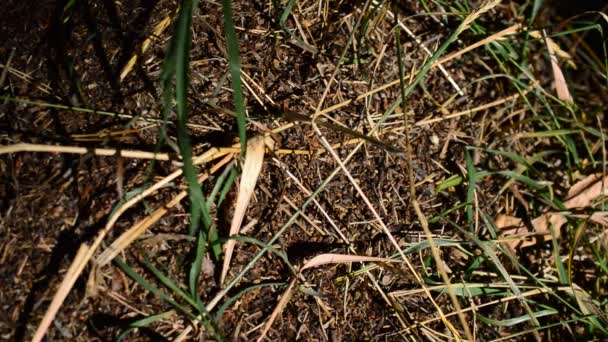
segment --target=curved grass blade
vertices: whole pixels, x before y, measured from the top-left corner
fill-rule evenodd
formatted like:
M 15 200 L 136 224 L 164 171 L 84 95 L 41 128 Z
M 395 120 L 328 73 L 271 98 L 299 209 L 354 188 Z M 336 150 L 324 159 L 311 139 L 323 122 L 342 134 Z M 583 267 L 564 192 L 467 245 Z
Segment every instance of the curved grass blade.
M 513 171 L 507 170 L 502 170 L 504 171 L 499 171 L 495 172 L 495 174 L 499 174 L 508 178 L 516 180 L 524 184 L 525 184 L 534 189 L 538 190 L 548 187 L 544 184 L 538 182 L 528 177 Z
M 489 287 L 488 284 L 463 284 L 466 286 L 454 286 L 453 289 L 455 295 L 458 296 L 468 298 L 480 296 L 500 296 L 504 297 L 513 295 L 510 291 L 506 291 L 502 288 L 497 288 Z M 431 288 L 432 291 L 440 292 L 444 292 L 446 290 L 443 288 Z
M 209 313 L 204 305 L 200 301 L 198 298 L 192 298 L 183 290 L 147 260 L 143 261 L 145 265 L 160 282 L 172 291 L 179 296 L 196 310 L 198 311 L 199 316 L 195 316 L 192 312 L 185 307 L 174 300 L 151 283 L 138 274 L 120 259 L 117 257 L 113 260 L 118 266 L 122 270 L 130 277 L 141 285 L 147 290 L 151 292 L 183 313 L 191 319 L 196 319 L 199 317 L 207 329 L 213 334 L 217 341 L 219 340 L 218 329 L 209 319 Z
M 528 22 L 531 26 L 533 22 L 534 22 L 534 20 L 537 16 L 542 6 L 543 2 L 543 0 L 534 0 L 532 10 L 532 12 Z
M 436 247 L 455 247 L 465 254 L 470 254 L 461 246 L 463 242 L 458 240 L 444 239 L 439 238 L 434 240 Z M 409 247 L 403 250 L 403 254 L 408 255 L 419 252 L 426 249 L 430 248 L 430 243 L 427 239 L 417 243 L 412 243 Z M 362 267 L 356 270 L 351 272 L 345 276 L 338 277 L 337 280 L 342 281 L 347 277 L 357 276 L 378 267 L 378 264 L 371 264 Z M 395 253 L 388 258 L 392 259 L 396 259 L 400 257 L 400 253 Z
M 435 192 L 438 193 L 444 190 L 460 185 L 462 182 L 462 177 L 457 175 L 452 175 L 452 176 L 444 180 L 440 183 L 437 186 Z M 430 219 L 429 221 L 431 223 L 432 223 Z
M 518 286 L 513 280 L 502 263 L 498 258 L 496 252 L 499 248 L 491 241 L 481 241 L 475 234 L 463 229 L 457 225 L 452 225 L 457 229 L 461 231 L 465 236 L 481 248 L 486 257 L 493 263 L 499 273 L 507 283 L 514 295 L 521 295 L 521 292 Z M 523 298 L 518 298 L 521 305 L 530 318 L 530 320 L 535 327 L 539 327 L 540 325 L 529 306 L 527 301 Z
M 555 263 L 555 267 L 557 270 L 559 280 L 562 285 L 570 285 L 570 279 L 560 255 L 559 240 L 558 242 L 559 237 L 559 233 L 555 232 L 557 228 L 550 224 L 548 228 L 551 234 L 552 251 Z
M 547 330 L 554 327 L 561 326 L 566 326 L 571 323 L 576 323 L 581 322 L 586 324 L 588 322 L 586 317 L 577 317 L 577 318 L 566 320 L 561 320 L 555 323 L 533 328 L 523 330 L 515 333 L 491 340 L 487 342 L 511 341 L 518 340 L 526 340 L 524 339 L 518 339 L 515 337 L 525 336 L 525 335 L 544 330 Z
M 207 202 L 204 198 L 197 176 L 197 171 L 192 162 L 192 148 L 187 127 L 187 93 L 189 85 L 189 68 L 191 40 L 191 28 L 193 12 L 199 2 L 195 0 L 184 0 L 181 4 L 174 34 L 171 40 L 169 50 L 163 68 L 164 100 L 164 107 L 163 116 L 166 121 L 171 108 L 173 97 L 172 79 L 175 75 L 175 96 L 177 112 L 177 129 L 179 149 L 183 162 L 183 173 L 188 185 L 188 190 L 190 202 L 190 223 L 189 234 L 193 236 L 198 235 L 195 260 L 192 264 L 189 274 L 189 280 L 190 296 L 186 296 L 181 289 L 165 279 L 160 278 L 159 274 L 154 273 L 164 284 L 181 295 L 192 305 L 200 310 L 203 306 L 198 304 L 197 297 L 200 268 L 206 249 L 208 231 L 212 223 Z M 202 215 L 203 229 L 199 229 Z
M 442 212 L 437 215 L 430 218 L 429 217 L 428 223 L 432 224 L 436 223 L 445 218 L 450 214 L 457 211 L 466 206 L 466 203 L 458 203 L 451 208 Z M 462 178 L 461 177 L 458 183 L 459 185 L 462 180 Z
M 174 314 L 174 311 L 171 310 L 163 313 L 146 317 L 135 321 L 129 324 L 128 326 L 116 339 L 117 342 L 121 342 L 128 333 L 138 328 L 145 327 L 148 325 L 166 318 Z
M 237 301 L 241 297 L 248 292 L 257 289 L 264 287 L 271 286 L 283 286 L 288 283 L 282 282 L 273 282 L 271 283 L 265 283 L 253 285 L 245 288 L 240 291 L 235 295 L 227 299 L 227 301 L 220 306 L 217 311 L 215 316 L 215 320 L 218 324 L 222 317 L 225 310 Z
M 264 249 L 268 249 L 271 252 L 275 254 L 289 267 L 293 274 L 297 273 L 294 267 L 290 262 L 287 256 L 284 252 L 278 250 L 272 246 L 264 243 L 254 238 L 246 236 L 239 235 L 235 235 L 228 238 L 234 240 L 241 242 L 250 243 L 260 247 Z

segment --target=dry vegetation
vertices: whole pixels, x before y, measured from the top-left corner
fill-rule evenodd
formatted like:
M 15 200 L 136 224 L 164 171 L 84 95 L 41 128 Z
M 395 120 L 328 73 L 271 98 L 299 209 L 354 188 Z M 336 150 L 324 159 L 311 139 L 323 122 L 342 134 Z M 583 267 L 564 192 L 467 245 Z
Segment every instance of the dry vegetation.
M 605 203 L 608 63 L 602 30 L 607 28 L 608 17 L 591 6 L 581 9 L 549 1 L 327 1 L 323 0 L 223 1 L 100 1 L 78 0 L 27 2 L 8 0 L 0 24 L 0 338 L 11 340 L 304 340 L 343 341 L 362 340 L 576 340 L 608 337 L 608 208 Z

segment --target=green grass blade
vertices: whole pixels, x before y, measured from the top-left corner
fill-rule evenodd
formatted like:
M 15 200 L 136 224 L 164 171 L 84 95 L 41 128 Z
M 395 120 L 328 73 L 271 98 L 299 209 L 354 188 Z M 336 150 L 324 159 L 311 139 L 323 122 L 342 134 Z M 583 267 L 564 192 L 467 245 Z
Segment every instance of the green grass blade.
M 171 280 L 171 279 L 167 277 L 151 263 L 146 260 L 145 263 L 146 266 L 154 275 L 160 282 L 182 298 L 195 309 L 196 309 L 201 316 L 203 322 L 208 329 L 217 337 L 218 332 L 218 328 L 209 320 L 209 314 L 205 306 L 201 301 L 199 296 L 196 294 L 191 297 Z M 199 234 L 203 234 L 201 231 Z
M 494 221 L 494 219 L 489 216 L 486 212 L 482 211 L 481 213 L 481 217 L 492 239 L 497 239 L 499 235 L 499 233 Z
M 144 264 L 160 282 L 168 288 L 174 293 L 178 295 L 183 299 L 189 304 L 195 308 L 197 308 L 196 302 L 184 291 L 178 286 L 169 278 L 166 276 L 148 260 L 144 260 Z
M 124 194 L 123 198 L 119 199 L 114 205 L 110 214 L 109 217 L 113 217 L 117 211 L 122 205 L 130 200 L 136 196 L 144 192 L 145 188 L 146 187 L 143 186 L 135 188 L 133 190 L 129 191 Z
M 604 253 L 602 253 L 600 249 L 602 248 L 602 243 L 601 241 L 597 241 L 594 243 L 590 244 L 593 251 L 593 255 L 595 256 L 595 262 L 598 266 L 604 273 L 604 276 L 608 276 L 608 254 Z
M 481 296 L 508 296 L 512 294 L 503 288 L 499 288 L 488 286 L 488 284 L 463 284 L 466 286 L 454 286 L 453 290 L 456 296 L 467 298 Z M 437 292 L 443 292 L 446 290 L 443 288 L 436 288 L 434 287 L 430 290 Z
M 250 243 L 260 247 L 268 250 L 276 255 L 289 267 L 293 274 L 297 274 L 297 273 L 294 267 L 290 262 L 286 254 L 282 251 L 278 250 L 271 245 L 266 244 L 254 238 L 246 236 L 239 235 L 235 235 L 228 238 L 241 242 Z
M 182 305 L 178 303 L 162 291 L 148 281 L 136 272 L 125 263 L 118 257 L 115 257 L 113 260 L 119 268 L 135 281 L 147 290 L 154 294 L 161 299 L 165 301 L 177 309 L 181 312 L 186 315 L 191 319 L 195 319 L 197 317 L 194 315 Z
M 496 320 L 488 318 L 478 313 L 479 320 L 483 322 L 490 325 L 500 327 L 507 327 L 512 326 L 526 322 L 532 320 L 532 316 L 528 314 L 504 320 Z M 554 315 L 558 313 L 558 311 L 554 309 L 545 309 L 547 310 L 542 310 L 531 313 L 534 319 L 541 317 L 550 315 Z
M 459 203 L 457 204 L 456 204 L 452 207 L 442 212 L 437 215 L 430 218 L 429 218 L 428 222 L 431 224 L 437 223 L 446 217 L 450 214 L 457 211 L 466 206 L 466 203 Z M 460 178 L 461 182 L 462 178 Z
M 284 31 L 288 32 L 287 28 L 285 26 L 286 21 L 289 16 L 291 13 L 294 3 L 295 5 L 295 0 L 289 0 L 282 13 L 279 22 L 280 26 Z
M 436 247 L 455 247 L 465 254 L 472 255 L 462 247 L 463 242 L 462 241 L 447 239 L 438 238 L 434 240 Z M 426 249 L 430 248 L 430 243 L 427 239 L 417 243 L 412 243 L 409 247 L 403 250 L 403 254 L 408 255 L 419 252 Z M 347 277 L 351 277 L 359 275 L 376 268 L 379 267 L 377 264 L 369 264 L 347 274 L 349 275 L 337 278 L 337 281 L 343 281 Z M 396 253 L 392 255 L 391 254 L 390 259 L 396 259 L 400 258 L 400 253 Z
M 143 327 L 152 323 L 168 317 L 175 313 L 171 310 L 163 313 L 146 317 L 142 319 L 140 319 L 129 324 L 129 326 L 134 327 Z
M 481 256 L 478 256 L 474 258 L 465 271 L 465 273 L 467 277 L 471 275 L 471 273 L 478 269 L 484 264 L 485 260 L 485 258 Z
M 511 178 L 521 182 L 537 190 L 545 188 L 547 186 L 534 180 L 528 177 L 513 171 L 509 170 L 505 170 L 503 171 L 499 171 L 495 174 L 499 174 L 509 178 Z
M 468 147 L 465 151 L 465 155 L 467 174 L 469 183 L 468 185 L 466 202 L 467 206 L 466 213 L 467 211 L 467 220 L 469 224 L 469 228 L 470 232 L 474 233 L 475 229 L 474 206 L 475 193 L 476 177 L 476 170 L 474 165 Z
M 492 241 L 482 241 L 474 234 L 461 228 L 457 225 L 453 226 L 461 231 L 469 239 L 481 248 L 486 257 L 493 263 L 499 273 L 507 283 L 514 295 L 521 295 L 521 292 L 518 286 L 513 280 L 502 263 L 498 258 L 497 254 L 498 248 Z M 529 316 L 534 326 L 538 327 L 540 325 L 537 319 L 533 315 L 532 311 L 525 298 L 518 298 L 523 308 Z
M 531 26 L 534 21 L 534 20 L 538 14 L 541 7 L 542 7 L 543 1 L 544 0 L 534 0 L 532 11 L 529 21 L 528 21 Z
M 207 203 L 208 207 L 212 207 L 214 204 L 216 197 L 220 192 L 224 185 L 228 176 L 230 175 L 234 165 L 234 163 L 231 163 L 226 166 L 222 172 L 218 177 L 215 182 L 215 184 L 210 194 L 207 199 Z
M 220 193 L 214 208 L 220 207 L 227 193 L 231 188 L 238 173 L 235 169 L 233 163 L 229 164 L 218 178 L 212 191 L 207 200 L 207 205 L 210 209 L 216 197 Z M 219 260 L 222 254 L 221 245 L 218 240 L 219 239 L 216 225 L 211 224 L 208 234 L 208 239 L 210 247 L 216 260 Z
M 452 33 L 447 39 L 426 62 L 420 70 L 414 79 L 403 92 L 404 96 L 408 96 L 417 85 L 421 82 L 431 69 L 434 63 L 438 60 L 441 55 L 443 55 L 450 45 L 457 40 L 460 35 L 465 31 L 471 28 L 471 24 L 474 23 L 475 19 L 485 12 L 483 11 L 479 11 L 474 14 L 472 12 Z
M 116 339 L 117 342 L 122 341 L 127 334 L 132 331 L 138 328 L 144 327 L 153 323 L 169 317 L 175 313 L 172 311 L 168 311 L 163 313 L 146 317 L 135 321 L 129 324 L 127 329 L 124 330 Z
M 531 166 L 528 161 L 524 158 L 515 153 L 506 151 L 502 151 L 488 148 L 478 147 L 474 147 L 470 146 L 468 150 L 476 150 L 490 153 L 506 157 L 512 160 L 529 168 Z
M 588 323 L 585 318 L 577 317 L 577 318 L 566 320 L 561 320 L 555 323 L 546 325 L 539 327 L 527 329 L 508 335 L 492 340 L 488 340 L 488 342 L 512 341 L 521 340 L 527 340 L 524 338 L 520 339 L 519 337 L 527 335 L 537 331 L 547 330 L 554 327 L 561 326 L 566 326 L 571 323 L 579 323 L 577 322 Z
M 148 265 L 161 282 L 182 296 L 187 302 L 202 311 L 201 306 L 197 302 L 198 282 L 202 261 L 206 252 L 207 236 L 212 221 L 207 202 L 204 198 L 197 176 L 197 171 L 192 162 L 192 148 L 187 127 L 188 110 L 187 105 L 187 93 L 189 86 L 189 74 L 191 39 L 191 28 L 193 12 L 199 2 L 195 0 L 184 0 L 181 5 L 176 24 L 176 29 L 171 41 L 170 48 L 165 64 L 164 78 L 165 84 L 164 98 L 165 102 L 165 119 L 168 114 L 168 108 L 172 107 L 170 103 L 172 99 L 171 86 L 172 70 L 175 76 L 175 96 L 177 112 L 177 130 L 179 147 L 183 162 L 183 173 L 188 185 L 190 204 L 190 227 L 189 232 L 190 236 L 198 235 L 195 257 L 189 272 L 189 282 L 190 296 L 188 296 L 167 278 L 153 270 L 153 265 Z M 199 229 L 202 215 L 203 229 Z
M 552 250 L 556 269 L 557 269 L 560 282 L 563 285 L 569 285 L 570 281 L 569 277 L 563 262 L 560 255 L 559 243 L 558 238 L 556 232 L 556 227 L 555 227 L 549 223 L 549 229 L 551 233 Z
M 162 76 L 164 89 L 163 99 L 164 103 L 163 118 L 168 121 L 168 115 L 173 107 L 173 93 L 172 80 L 175 75 L 175 97 L 177 112 L 177 125 L 178 143 L 183 163 L 183 172 L 188 185 L 190 204 L 190 227 L 189 232 L 191 236 L 195 235 L 199 229 L 202 212 L 206 226 L 211 221 L 196 174 L 196 170 L 192 162 L 192 149 L 187 127 L 187 93 L 189 85 L 189 69 L 191 38 L 191 25 L 193 11 L 199 1 L 193 0 L 184 0 L 181 4 L 175 28 L 163 66 Z
M 554 137 L 565 136 L 580 133 L 580 130 L 576 129 L 553 129 L 555 130 L 551 130 L 536 132 L 531 132 L 523 133 L 518 136 L 521 138 L 539 138 Z
M 258 284 L 246 287 L 233 296 L 227 299 L 218 309 L 215 315 L 215 321 L 219 324 L 220 320 L 222 317 L 224 312 L 228 308 L 233 304 L 241 297 L 248 292 L 257 289 L 264 287 L 271 286 L 284 286 L 288 284 L 284 282 L 273 282 L 271 283 L 266 283 Z
M 220 206 L 223 202 L 228 192 L 234 183 L 234 181 L 238 175 L 238 172 L 233 168 L 230 173 L 228 177 L 228 178 L 224 184 L 221 191 L 217 202 L 217 206 Z
M 243 155 L 246 150 L 246 119 L 244 101 L 240 73 L 241 67 L 240 62 L 238 41 L 233 21 L 232 14 L 231 0 L 223 0 L 222 3 L 227 49 L 235 103 L 235 107 L 237 126 L 241 147 L 241 154 Z
M 462 182 L 462 177 L 457 175 L 452 175 L 452 176 L 444 180 L 440 183 L 437 186 L 435 191 L 438 193 L 449 188 L 454 187 L 461 184 Z
M 420 252 L 421 251 L 430 248 L 430 242 L 427 240 L 420 241 L 422 242 L 415 243 L 404 250 L 403 251 L 404 254 L 407 255 Z M 459 247 L 462 242 L 457 240 L 437 238 L 434 240 L 436 247 Z M 396 258 L 400 255 L 397 253 L 390 257 L 392 258 Z
M 200 275 L 202 264 L 205 254 L 206 249 L 205 247 L 207 243 L 205 235 L 202 231 L 199 231 L 196 248 L 195 258 L 191 265 L 189 273 L 189 284 L 190 294 L 192 298 L 197 299 L 199 298 L 198 291 L 198 283 Z

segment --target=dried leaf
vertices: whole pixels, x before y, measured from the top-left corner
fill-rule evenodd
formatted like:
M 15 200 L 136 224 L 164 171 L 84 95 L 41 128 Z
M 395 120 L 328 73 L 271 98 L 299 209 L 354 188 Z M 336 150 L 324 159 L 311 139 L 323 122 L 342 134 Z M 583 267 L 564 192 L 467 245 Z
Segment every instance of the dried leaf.
M 595 304 L 589 294 L 586 292 L 576 284 L 572 284 L 571 291 L 572 295 L 576 298 L 577 303 L 583 314 L 592 317 L 592 319 L 596 319 L 601 322 L 604 326 L 608 324 L 608 318 L 606 314 L 599 308 Z
M 597 174 L 591 175 L 579 181 L 572 186 L 568 192 L 567 197 L 567 199 L 571 199 L 596 182 L 601 179 L 602 175 L 603 174 Z
M 265 143 L 263 137 L 257 137 L 248 141 L 245 161 L 243 166 L 236 206 L 229 233 L 230 236 L 237 234 L 240 230 L 245 214 L 256 185 L 258 177 L 262 167 L 264 157 Z M 224 246 L 224 250 L 225 256 L 220 278 L 220 284 L 223 282 L 227 274 L 233 252 L 235 245 L 235 240 L 228 240 Z
M 201 269 L 201 273 L 206 277 L 211 277 L 214 275 L 215 271 L 215 265 L 214 263 L 209 257 L 205 256 L 202 263 Z
M 601 196 L 604 190 L 603 196 L 608 195 L 606 192 L 608 185 L 608 176 L 605 176 L 602 181 L 601 175 L 596 174 L 588 177 L 573 186 L 577 191 L 576 193 L 569 193 L 569 199 L 564 203 L 565 209 L 584 208 L 589 207 L 594 200 Z M 596 180 L 595 182 L 590 181 L 589 178 Z M 588 185 L 583 187 L 579 184 Z
M 96 298 L 99 294 L 100 283 L 99 285 L 100 279 L 99 270 L 96 264 L 93 264 L 93 265 L 87 279 L 85 295 L 86 298 Z
M 507 238 L 512 237 L 513 239 L 504 242 L 510 249 L 514 249 L 519 246 L 521 248 L 530 246 L 536 243 L 535 239 L 528 239 L 522 240 L 522 237 L 531 236 L 538 237 L 542 236 L 543 241 L 547 241 L 551 239 L 551 234 L 550 227 L 554 227 L 556 236 L 559 237 L 561 226 L 568 221 L 561 212 L 548 212 L 534 219 L 531 223 L 533 229 L 530 233 L 523 223 L 521 219 L 512 216 L 502 215 L 496 218 L 495 223 L 497 227 L 501 232 L 501 238 Z M 568 193 L 568 198 L 564 203 L 564 207 L 568 210 L 589 208 L 594 200 L 605 194 L 608 183 L 608 176 L 602 178 L 602 174 L 595 174 L 589 176 L 573 185 Z M 608 212 L 597 212 L 590 215 L 570 215 L 574 217 L 585 218 L 597 223 L 608 226 Z
M 571 55 L 566 51 L 561 48 L 552 38 L 546 37 L 545 41 L 547 45 L 549 45 L 557 57 L 561 58 L 566 61 L 567 64 L 574 69 L 578 69 Z M 530 31 L 530 36 L 536 39 L 543 39 L 542 35 L 540 31 Z
M 548 40 L 545 40 L 548 52 L 549 52 L 555 84 L 557 95 L 559 99 L 568 103 L 573 103 L 573 99 L 570 93 L 562 71 L 558 63 L 557 56 L 555 52 L 554 47 Z
M 323 265 L 328 264 L 348 263 L 355 262 L 374 262 L 385 263 L 400 262 L 400 260 L 390 259 L 377 257 L 361 256 L 354 255 L 336 254 L 322 254 L 313 258 L 306 263 L 300 270 L 301 271 L 306 269 Z

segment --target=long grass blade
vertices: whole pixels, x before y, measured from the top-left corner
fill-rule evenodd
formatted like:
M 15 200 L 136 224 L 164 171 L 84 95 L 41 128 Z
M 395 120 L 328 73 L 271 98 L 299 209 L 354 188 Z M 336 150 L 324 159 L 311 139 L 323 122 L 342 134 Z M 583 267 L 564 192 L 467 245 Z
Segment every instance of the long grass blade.
M 211 221 L 201 189 L 196 176 L 196 170 L 192 161 L 192 149 L 187 127 L 187 92 L 189 85 L 189 58 L 191 42 L 191 27 L 193 11 L 197 4 L 198 0 L 184 0 L 181 5 L 176 23 L 175 30 L 163 66 L 162 78 L 163 82 L 163 99 L 164 103 L 163 118 L 166 122 L 173 107 L 174 94 L 177 111 L 177 129 L 179 150 L 183 161 L 183 173 L 188 185 L 190 204 L 190 235 L 194 236 L 198 232 L 202 213 L 206 230 Z M 172 81 L 175 76 L 175 93 L 173 87 Z
M 232 87 L 234 96 L 237 126 L 241 147 L 241 153 L 244 154 L 246 149 L 246 118 L 244 100 L 240 75 L 241 66 L 240 64 L 239 49 L 238 42 L 232 16 L 232 11 L 231 0 L 223 0 L 222 5 L 227 48 L 230 70 L 232 81 Z
M 168 303 L 193 320 L 195 317 L 188 309 L 177 302 L 144 278 L 136 272 L 118 257 L 113 260 L 119 268 L 135 281 L 147 290 Z

